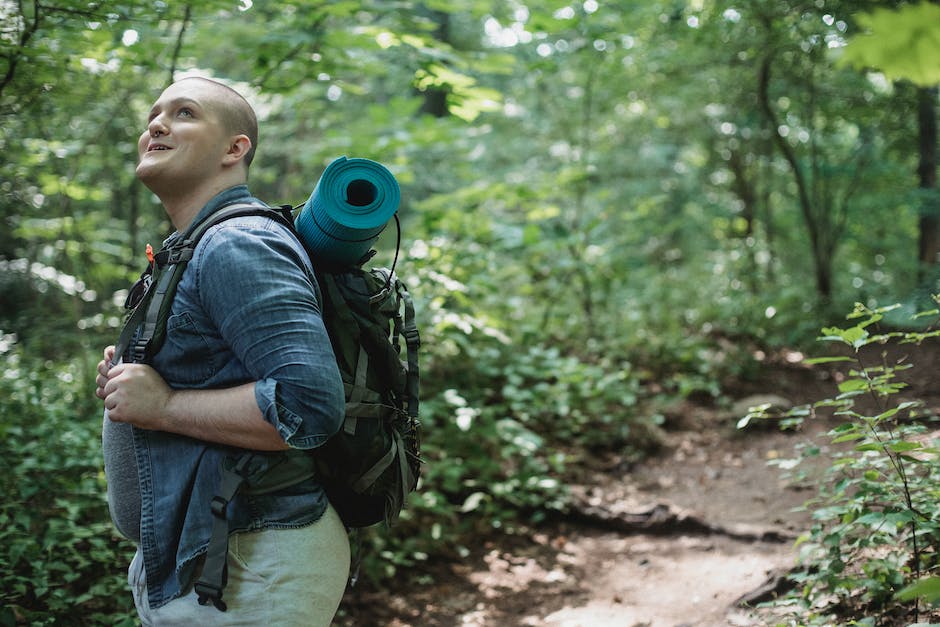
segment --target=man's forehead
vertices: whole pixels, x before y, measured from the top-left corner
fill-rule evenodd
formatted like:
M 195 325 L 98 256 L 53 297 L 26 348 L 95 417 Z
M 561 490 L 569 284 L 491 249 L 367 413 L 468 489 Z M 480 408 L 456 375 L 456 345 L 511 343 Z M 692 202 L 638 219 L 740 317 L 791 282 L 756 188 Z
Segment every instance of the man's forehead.
M 187 101 L 207 107 L 211 106 L 222 99 L 223 95 L 211 82 L 194 79 L 184 79 L 167 87 L 153 105 L 156 106 L 162 102 Z

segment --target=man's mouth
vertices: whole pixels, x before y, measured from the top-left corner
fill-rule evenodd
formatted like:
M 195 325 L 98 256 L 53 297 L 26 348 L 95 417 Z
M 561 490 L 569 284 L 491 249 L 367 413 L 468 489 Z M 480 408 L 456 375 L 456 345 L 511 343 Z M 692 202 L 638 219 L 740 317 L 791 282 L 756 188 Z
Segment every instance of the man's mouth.
M 165 150 L 170 150 L 170 148 L 164 145 L 160 144 L 152 144 L 147 147 L 147 152 Z

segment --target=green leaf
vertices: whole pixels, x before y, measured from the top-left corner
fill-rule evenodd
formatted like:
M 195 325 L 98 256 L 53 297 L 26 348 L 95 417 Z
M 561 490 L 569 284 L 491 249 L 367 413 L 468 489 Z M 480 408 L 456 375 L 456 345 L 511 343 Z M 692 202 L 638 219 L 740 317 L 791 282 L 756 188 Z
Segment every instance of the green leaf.
M 852 392 L 865 391 L 869 389 L 870 383 L 869 381 L 862 379 L 849 379 L 839 384 L 838 387 L 839 391 L 844 394 Z
M 896 10 L 879 8 L 869 13 L 861 13 L 856 16 L 859 24 L 868 32 L 852 38 L 843 50 L 839 63 L 861 69 L 872 68 L 882 71 L 889 79 L 907 79 L 916 84 L 927 87 L 940 84 L 940 6 L 927 2 L 921 2 L 902 6 Z
M 910 601 L 916 598 L 924 598 L 928 603 L 933 603 L 940 600 L 940 577 L 934 576 L 921 579 L 897 592 L 896 599 L 903 601 Z
M 888 444 L 888 448 L 890 451 L 899 453 L 922 449 L 923 445 L 919 443 L 906 441 L 901 441 Z
M 851 357 L 843 356 L 834 356 L 828 357 L 809 358 L 804 360 L 803 363 L 809 365 L 814 365 L 838 362 L 850 362 L 854 361 Z
M 839 443 L 858 440 L 867 437 L 861 433 L 848 433 L 850 434 L 841 435 L 831 440 L 833 444 Z
M 854 522 L 865 525 L 875 527 L 882 524 L 885 520 L 886 517 L 884 513 L 880 512 L 869 512 L 857 518 Z
M 861 342 L 868 337 L 868 332 L 860 325 L 844 329 L 836 327 L 829 327 L 821 329 L 824 336 L 819 339 L 830 340 L 837 340 L 856 347 Z

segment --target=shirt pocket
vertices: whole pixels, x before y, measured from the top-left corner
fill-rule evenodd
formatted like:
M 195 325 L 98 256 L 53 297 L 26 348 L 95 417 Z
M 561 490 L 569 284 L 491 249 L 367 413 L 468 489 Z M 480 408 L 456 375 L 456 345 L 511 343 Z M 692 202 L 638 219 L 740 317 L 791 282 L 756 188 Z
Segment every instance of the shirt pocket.
M 169 384 L 180 386 L 193 386 L 208 381 L 216 371 L 216 359 L 208 341 L 188 311 L 169 316 L 167 320 L 165 343 L 158 354 L 158 359 L 167 366 L 163 374 Z

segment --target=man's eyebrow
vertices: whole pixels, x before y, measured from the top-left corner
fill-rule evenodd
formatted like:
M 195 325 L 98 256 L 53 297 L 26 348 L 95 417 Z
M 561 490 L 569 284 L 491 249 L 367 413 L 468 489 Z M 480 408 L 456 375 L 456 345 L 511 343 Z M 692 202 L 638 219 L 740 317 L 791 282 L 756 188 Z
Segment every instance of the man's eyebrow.
M 173 108 L 184 104 L 200 108 L 200 104 L 194 99 L 187 97 L 177 97 L 164 104 L 158 102 L 153 105 L 147 117 L 152 118 L 155 114 L 155 113 L 163 107 Z

